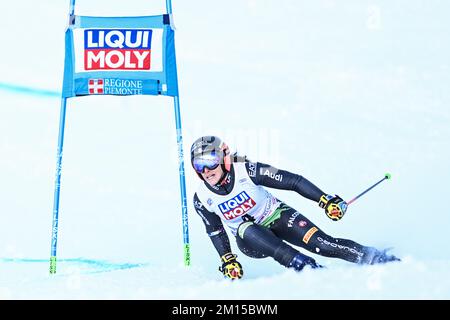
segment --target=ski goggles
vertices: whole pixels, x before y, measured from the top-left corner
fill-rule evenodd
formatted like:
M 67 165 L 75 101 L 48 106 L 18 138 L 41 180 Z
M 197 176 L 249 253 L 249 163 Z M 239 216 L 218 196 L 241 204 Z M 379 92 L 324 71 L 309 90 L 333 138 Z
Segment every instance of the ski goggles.
M 213 152 L 206 154 L 201 154 L 203 155 L 194 158 L 192 163 L 195 170 L 199 173 L 203 173 L 205 169 L 206 168 L 210 170 L 214 170 L 215 169 L 219 166 L 221 162 L 221 158 L 218 153 L 214 152 Z

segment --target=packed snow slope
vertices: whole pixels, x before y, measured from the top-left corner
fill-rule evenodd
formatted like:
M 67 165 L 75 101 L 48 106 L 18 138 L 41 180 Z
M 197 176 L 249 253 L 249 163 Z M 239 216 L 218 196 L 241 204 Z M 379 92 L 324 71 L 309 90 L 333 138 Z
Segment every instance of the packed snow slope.
M 192 266 L 184 267 L 175 125 L 171 98 L 163 97 L 89 97 L 69 99 L 63 162 L 57 275 L 48 276 L 55 166 L 60 100 L 54 96 L 11 89 L 12 84 L 55 92 L 61 89 L 64 55 L 64 37 L 69 1 L 52 0 L 0 2 L 0 36 L 3 42 L 0 58 L 0 299 L 223 299 L 231 297 L 238 299 L 450 299 L 450 251 L 447 246 L 450 223 L 447 195 L 450 178 L 450 89 L 450 23 L 447 16 L 450 6 L 447 1 L 364 1 L 232 0 L 223 2 L 173 1 L 184 142 Z M 316 204 L 292 192 L 272 190 L 274 194 L 310 218 L 327 233 L 382 248 L 394 247 L 393 252 L 404 260 L 400 263 L 365 267 L 313 255 L 327 269 L 305 271 L 299 274 L 281 267 L 271 259 L 249 259 L 233 247 L 244 267 L 244 279 L 232 283 L 223 279 L 217 270 L 220 261 L 190 201 L 199 181 L 189 166 L 189 148 L 194 139 L 207 134 L 219 135 L 233 148 L 251 159 L 301 174 L 325 191 L 350 199 L 389 172 L 393 179 L 383 183 L 352 204 L 341 222 L 331 222 Z M 144 15 L 165 12 L 164 2 L 137 0 L 129 1 L 79 0 L 75 13 L 86 15 Z

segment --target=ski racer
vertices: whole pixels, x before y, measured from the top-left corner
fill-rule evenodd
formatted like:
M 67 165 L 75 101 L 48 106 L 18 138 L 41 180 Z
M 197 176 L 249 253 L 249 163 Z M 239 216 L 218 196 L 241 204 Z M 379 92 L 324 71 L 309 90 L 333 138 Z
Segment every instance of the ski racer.
M 327 194 L 301 175 L 282 170 L 261 162 L 251 162 L 245 157 L 230 153 L 229 147 L 217 136 L 205 136 L 196 140 L 191 147 L 191 163 L 198 176 L 202 181 L 193 198 L 193 203 L 196 211 L 203 220 L 207 233 L 220 257 L 222 265 L 219 269 L 225 277 L 233 280 L 243 277 L 243 267 L 237 260 L 237 255 L 232 253 L 228 236 L 224 228 L 224 223 L 236 238 L 238 248 L 246 255 L 253 258 L 271 257 L 285 267 L 300 271 L 306 266 L 313 268 L 321 267 L 313 258 L 300 252 L 289 244 L 300 247 L 322 256 L 342 259 L 353 263 L 364 264 L 375 264 L 401 260 L 393 255 L 388 255 L 385 250 L 379 250 L 373 247 L 364 246 L 351 240 L 333 237 L 325 233 L 316 225 L 298 211 L 272 195 L 263 187 L 294 191 L 306 198 L 316 202 L 325 212 L 328 218 L 338 222 L 343 217 L 347 209 L 347 203 L 337 195 Z

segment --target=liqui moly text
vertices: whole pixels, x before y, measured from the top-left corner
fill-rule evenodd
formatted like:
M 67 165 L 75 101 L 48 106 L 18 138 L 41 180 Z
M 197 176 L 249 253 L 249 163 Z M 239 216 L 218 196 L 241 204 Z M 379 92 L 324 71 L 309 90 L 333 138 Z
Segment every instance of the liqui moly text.
M 248 194 L 244 191 L 234 197 L 218 205 L 219 209 L 227 221 L 243 215 L 253 208 L 256 204 L 254 200 L 250 196 L 249 198 Z
M 151 53 L 152 33 L 152 29 L 84 29 L 84 70 L 150 70 L 151 62 Z

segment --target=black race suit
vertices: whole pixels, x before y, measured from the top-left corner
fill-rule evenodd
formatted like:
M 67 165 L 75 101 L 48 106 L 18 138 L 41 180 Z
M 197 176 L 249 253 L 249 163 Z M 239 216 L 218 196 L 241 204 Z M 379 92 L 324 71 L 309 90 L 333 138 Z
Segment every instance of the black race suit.
M 243 236 L 237 233 L 236 239 L 239 249 L 248 256 L 255 258 L 262 258 L 270 256 L 286 267 L 290 267 L 290 263 L 298 251 L 287 244 L 283 240 L 312 252 L 323 256 L 343 259 L 350 262 L 359 263 L 371 263 L 377 249 L 361 245 L 351 240 L 332 237 L 328 235 L 298 211 L 282 202 L 278 209 L 278 215 L 268 226 L 264 227 L 254 224 L 249 227 L 247 222 L 247 227 Z M 256 175 L 254 169 L 255 163 L 245 162 L 248 174 L 252 165 L 252 175 L 249 175 L 254 184 L 276 189 L 291 190 L 310 200 L 317 202 L 325 193 L 305 178 L 301 176 L 284 170 L 280 170 L 264 163 L 256 163 Z M 194 207 L 205 223 L 206 231 L 220 256 L 231 251 L 229 239 L 221 220 L 217 214 L 206 209 L 196 194 L 194 196 Z M 229 187 L 233 186 L 234 172 L 233 168 L 227 174 L 222 183 L 212 187 L 205 183 L 210 192 L 225 195 L 230 192 Z M 268 169 L 271 174 L 266 174 Z

